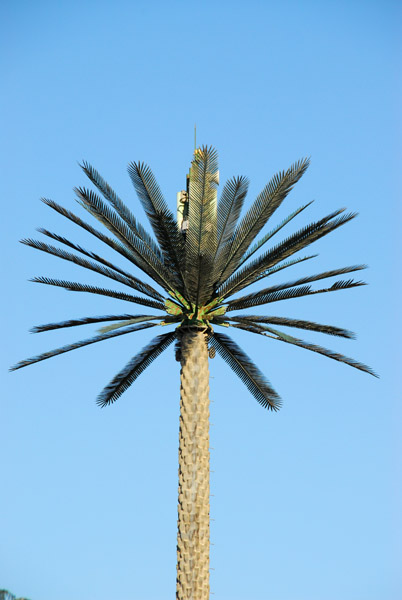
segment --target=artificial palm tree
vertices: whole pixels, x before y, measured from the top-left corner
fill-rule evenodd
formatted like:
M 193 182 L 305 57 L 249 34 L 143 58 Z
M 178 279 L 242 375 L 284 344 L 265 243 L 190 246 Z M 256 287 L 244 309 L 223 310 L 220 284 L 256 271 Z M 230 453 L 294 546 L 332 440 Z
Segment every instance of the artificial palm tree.
M 33 327 L 34 333 L 95 323 L 104 323 L 96 336 L 22 361 L 12 368 L 17 369 L 84 346 L 159 325 L 172 329 L 155 338 L 120 371 L 98 396 L 97 402 L 102 407 L 114 402 L 159 355 L 175 341 L 177 358 L 181 363 L 181 378 L 177 568 L 177 598 L 181 600 L 206 600 L 209 596 L 209 387 L 208 354 L 212 359 L 216 350 L 235 372 L 262 406 L 275 411 L 280 407 L 280 398 L 266 378 L 237 344 L 218 329 L 232 327 L 316 352 L 374 375 L 370 368 L 352 359 L 284 333 L 277 325 L 350 338 L 354 334 L 341 328 L 298 319 L 267 315 L 238 314 L 234 312 L 299 297 L 342 290 L 362 285 L 362 281 L 338 280 L 326 287 L 313 289 L 312 283 L 363 269 L 364 265 L 338 268 L 244 293 L 246 288 L 298 263 L 312 259 L 313 255 L 293 257 L 302 250 L 355 217 L 340 209 L 304 227 L 268 249 L 266 243 L 309 205 L 302 206 L 260 238 L 256 239 L 275 211 L 307 169 L 309 161 L 305 158 L 272 178 L 240 220 L 240 216 L 249 183 L 245 177 L 234 177 L 226 183 L 217 203 L 218 168 L 217 153 L 213 148 L 204 147 L 195 150 L 185 190 L 178 194 L 177 219 L 168 207 L 149 167 L 142 163 L 130 163 L 128 171 L 154 233 L 154 238 L 139 224 L 133 214 L 94 168 L 85 162 L 80 166 L 101 195 L 82 187 L 76 189 L 78 202 L 110 232 L 110 237 L 53 201 L 44 199 L 45 204 L 103 242 L 152 279 L 163 292 L 137 278 L 132 272 L 115 265 L 97 254 L 45 229 L 38 230 L 67 249 L 30 239 L 21 240 L 24 244 L 56 256 L 98 273 L 128 287 L 134 294 L 81 283 L 38 277 L 33 281 L 74 291 L 101 295 L 157 310 L 158 314 L 116 314 L 86 317 Z
M 16 598 L 16 596 L 12 594 L 8 591 L 4 589 L 0 590 L 0 600 L 28 600 L 28 599 L 20 597 L 21 598 Z

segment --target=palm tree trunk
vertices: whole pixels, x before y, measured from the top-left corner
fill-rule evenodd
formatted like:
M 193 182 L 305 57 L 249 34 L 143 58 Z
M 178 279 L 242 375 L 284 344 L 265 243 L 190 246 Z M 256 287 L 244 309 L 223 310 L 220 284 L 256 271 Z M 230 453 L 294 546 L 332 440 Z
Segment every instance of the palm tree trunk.
M 209 382 L 208 351 L 205 330 L 188 329 L 183 331 L 181 341 L 181 383 L 179 453 L 179 488 L 178 511 L 177 566 L 177 583 L 176 600 L 209 600 L 209 441 Z

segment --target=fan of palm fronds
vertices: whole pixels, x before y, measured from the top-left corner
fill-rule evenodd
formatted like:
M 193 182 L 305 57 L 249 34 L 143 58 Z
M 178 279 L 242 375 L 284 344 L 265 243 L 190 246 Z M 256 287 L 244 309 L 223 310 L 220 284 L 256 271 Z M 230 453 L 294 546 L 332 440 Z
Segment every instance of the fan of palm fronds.
M 229 336 L 215 331 L 216 327 L 236 328 L 313 351 L 374 375 L 370 368 L 352 359 L 278 330 L 277 326 L 299 329 L 352 339 L 353 334 L 343 328 L 282 316 L 231 315 L 232 311 L 246 309 L 299 297 L 336 291 L 364 285 L 362 281 L 340 279 L 324 287 L 315 288 L 310 284 L 365 269 L 364 264 L 338 268 L 238 295 L 241 291 L 278 272 L 316 256 L 293 256 L 324 236 L 353 219 L 356 215 L 340 209 L 302 228 L 265 251 L 266 243 L 310 205 L 303 205 L 272 229 L 258 238 L 274 213 L 307 169 L 310 160 L 304 158 L 273 177 L 240 219 L 248 187 L 247 178 L 235 177 L 226 183 L 217 202 L 218 160 L 216 151 L 209 146 L 195 150 L 188 179 L 188 227 L 182 230 L 165 200 L 150 168 L 142 163 L 130 163 L 128 171 L 155 237 L 147 232 L 124 203 L 93 167 L 85 162 L 80 166 L 101 195 L 82 187 L 76 189 L 78 203 L 110 233 L 105 234 L 53 201 L 44 199 L 45 204 L 83 229 L 129 261 L 130 268 L 123 269 L 95 253 L 45 229 L 38 230 L 62 247 L 31 239 L 21 240 L 24 244 L 93 271 L 125 286 L 136 294 L 81 283 L 36 276 L 33 281 L 74 291 L 110 297 L 161 311 L 157 314 L 121 314 L 79 318 L 33 327 L 34 333 L 95 323 L 103 324 L 97 335 L 20 362 L 11 369 L 14 370 L 87 345 L 159 325 L 175 327 L 173 331 L 156 337 L 119 372 L 97 398 L 101 407 L 115 401 L 156 358 L 176 339 L 176 359 L 181 360 L 181 334 L 188 328 L 204 328 L 211 358 L 218 352 L 240 378 L 262 406 L 276 410 L 280 405 L 279 397 L 268 381 L 251 360 Z M 130 272 L 133 266 L 147 275 L 162 289 L 162 293 Z

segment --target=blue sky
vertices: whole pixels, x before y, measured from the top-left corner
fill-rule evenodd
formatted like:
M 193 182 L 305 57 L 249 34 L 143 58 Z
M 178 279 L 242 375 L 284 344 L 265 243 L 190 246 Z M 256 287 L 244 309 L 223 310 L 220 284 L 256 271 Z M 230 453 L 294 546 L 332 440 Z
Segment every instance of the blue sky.
M 274 173 L 304 156 L 311 156 L 312 165 L 273 219 L 274 224 L 302 204 L 314 199 L 315 203 L 288 227 L 287 233 L 342 206 L 360 213 L 356 220 L 315 244 L 320 257 L 293 270 L 292 276 L 366 262 L 370 267 L 363 275 L 370 286 L 278 304 L 274 313 L 343 326 L 358 332 L 357 341 L 304 337 L 370 364 L 382 377 L 378 380 L 321 356 L 240 332 L 233 336 L 266 374 L 285 402 L 279 414 L 265 413 L 221 359 L 211 360 L 212 484 L 211 513 L 211 590 L 219 600 L 396 600 L 401 595 L 401 554 L 400 403 L 397 293 L 399 284 L 400 224 L 398 132 L 400 97 L 397 79 L 397 28 L 401 15 L 396 2 L 169 2 L 4 2 L 0 10 L 2 167 L 3 257 L 2 440 L 0 586 L 32 600 L 79 600 L 90 599 L 159 600 L 174 597 L 179 389 L 179 370 L 171 350 L 166 352 L 115 405 L 101 411 L 94 402 L 100 389 L 152 336 L 146 331 L 82 349 L 8 375 L 7 368 L 18 360 L 93 334 L 92 330 L 27 334 L 32 325 L 126 309 L 121 301 L 76 294 L 26 282 L 32 276 L 43 275 L 102 284 L 102 279 L 17 243 L 42 225 L 97 251 L 101 247 L 38 201 L 43 195 L 77 211 L 72 187 L 87 184 L 76 161 L 89 160 L 145 222 L 125 168 L 131 159 L 149 162 L 171 207 L 183 186 L 193 151 L 193 126 L 196 121 L 199 144 L 212 144 L 219 150 L 221 181 L 242 173 L 251 179 L 249 203 Z

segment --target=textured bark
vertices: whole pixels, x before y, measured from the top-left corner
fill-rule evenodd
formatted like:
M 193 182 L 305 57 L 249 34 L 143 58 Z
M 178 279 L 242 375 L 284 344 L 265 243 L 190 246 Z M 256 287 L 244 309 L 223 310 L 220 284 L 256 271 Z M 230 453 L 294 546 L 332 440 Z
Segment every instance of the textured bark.
M 177 542 L 177 583 L 176 600 L 209 600 L 209 493 L 209 382 L 208 351 L 205 333 L 200 330 L 188 329 L 182 333 L 181 348 L 181 383 L 179 453 L 178 537 Z

